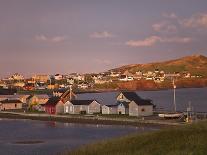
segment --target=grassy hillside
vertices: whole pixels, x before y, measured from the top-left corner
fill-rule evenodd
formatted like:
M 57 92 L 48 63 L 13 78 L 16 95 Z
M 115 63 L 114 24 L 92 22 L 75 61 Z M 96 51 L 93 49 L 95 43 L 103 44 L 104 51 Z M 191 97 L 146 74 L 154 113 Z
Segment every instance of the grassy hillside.
M 83 147 L 76 151 L 69 153 L 69 155 L 182 155 L 207 155 L 207 121 L 195 124 L 172 128 L 170 129 L 166 129 L 159 131 L 151 133 L 139 134 L 132 135 L 125 137 L 107 141 L 96 144 Z
M 127 70 L 130 72 L 135 73 L 135 72 L 140 70 L 145 72 L 146 71 L 153 71 L 156 69 L 163 70 L 166 72 L 172 72 L 170 73 L 177 72 L 188 71 L 192 73 L 193 74 L 200 74 L 206 76 L 207 76 L 207 57 L 200 55 L 191 55 L 193 56 L 189 56 L 174 60 L 166 61 L 162 62 L 158 62 L 146 64 L 136 64 L 123 66 L 119 68 L 113 69 L 111 70 L 116 71 L 120 71 L 122 72 Z

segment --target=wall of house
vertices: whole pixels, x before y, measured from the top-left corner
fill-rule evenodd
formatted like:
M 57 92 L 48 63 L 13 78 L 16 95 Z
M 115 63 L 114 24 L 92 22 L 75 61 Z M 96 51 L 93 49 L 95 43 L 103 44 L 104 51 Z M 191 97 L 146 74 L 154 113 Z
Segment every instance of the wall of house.
M 116 113 L 121 114 L 129 114 L 129 108 L 125 108 L 121 103 L 120 106 L 119 104 L 117 110 L 118 112 Z
M 126 102 L 130 102 L 130 100 L 128 100 L 121 92 L 117 97 L 117 101 L 124 102 L 122 101 Z
M 138 112 L 140 116 L 148 116 L 153 115 L 153 105 L 146 105 L 144 106 L 138 106 Z
M 103 105 L 102 108 L 102 114 L 117 114 L 117 107 L 110 107 Z
M 56 114 L 63 114 L 64 112 L 64 105 L 61 101 L 57 103 L 56 108 Z
M 96 113 L 100 113 L 101 111 L 101 107 L 99 103 L 95 101 L 94 101 L 89 105 L 89 109 L 88 113 L 91 114 Z
M 3 110 L 11 110 L 22 109 L 22 103 L 3 103 L 5 104 L 1 104 L 0 109 Z
M 133 101 L 129 103 L 129 116 L 149 116 L 153 114 L 153 105 L 147 105 L 139 106 Z

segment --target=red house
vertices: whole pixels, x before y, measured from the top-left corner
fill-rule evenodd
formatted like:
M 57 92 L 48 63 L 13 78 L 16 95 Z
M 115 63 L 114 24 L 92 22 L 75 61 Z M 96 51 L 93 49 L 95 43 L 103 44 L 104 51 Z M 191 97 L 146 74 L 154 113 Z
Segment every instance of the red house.
M 44 104 L 45 110 L 45 112 L 49 114 L 60 114 L 64 112 L 64 103 L 62 102 L 60 97 L 52 97 Z

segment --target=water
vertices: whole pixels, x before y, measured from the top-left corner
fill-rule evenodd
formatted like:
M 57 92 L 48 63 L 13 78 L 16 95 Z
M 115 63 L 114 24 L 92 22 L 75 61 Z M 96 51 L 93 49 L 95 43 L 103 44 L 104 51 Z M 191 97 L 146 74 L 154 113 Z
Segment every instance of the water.
M 207 112 L 207 88 L 186 88 L 184 89 L 176 89 L 176 100 L 177 110 L 180 111 L 185 111 L 190 101 L 195 111 L 200 112 Z M 154 104 L 156 105 L 158 109 L 161 109 L 169 111 L 173 110 L 173 90 L 163 90 L 161 91 L 138 91 L 136 92 L 140 97 L 148 99 L 152 99 Z M 101 103 L 102 104 L 115 104 L 116 102 L 116 97 L 118 94 L 118 92 L 107 92 L 105 93 L 94 93 L 80 94 L 78 95 L 78 99 L 95 99 Z
M 18 120 L 0 119 L 0 154 L 3 155 L 45 155 L 50 154 L 48 155 L 56 154 L 62 152 L 66 150 L 71 150 L 81 146 L 85 144 L 110 138 L 123 136 L 132 133 L 137 132 L 141 133 L 145 131 L 158 130 L 158 128 L 152 127 L 137 127 L 125 126 L 103 125 L 92 125 L 82 124 L 64 123 L 50 122 L 27 120 Z M 44 143 L 28 144 L 18 144 L 15 142 L 24 141 L 41 141 Z

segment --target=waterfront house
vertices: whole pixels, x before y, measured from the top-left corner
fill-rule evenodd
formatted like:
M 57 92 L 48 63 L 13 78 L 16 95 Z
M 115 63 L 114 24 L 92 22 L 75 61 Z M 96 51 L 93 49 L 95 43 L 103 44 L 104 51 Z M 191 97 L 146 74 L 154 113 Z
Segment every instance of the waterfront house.
M 129 103 L 127 102 L 119 102 L 117 106 L 117 110 L 118 114 L 129 114 Z
M 64 104 L 60 97 L 51 97 L 44 105 L 45 112 L 49 114 L 62 114 L 64 111 Z
M 102 108 L 102 114 L 117 114 L 117 105 L 103 105 Z
M 153 115 L 153 109 L 154 105 L 153 105 L 151 100 L 139 99 L 138 100 L 134 100 L 129 103 L 129 116 L 148 116 Z
M 0 101 L 0 110 L 13 110 L 22 109 L 23 108 L 23 104 L 20 100 L 16 99 L 8 99 Z
M 101 111 L 101 107 L 100 103 L 99 103 L 95 100 L 70 100 L 72 101 L 67 101 L 64 105 L 64 113 L 73 114 L 89 114 L 100 113 Z

